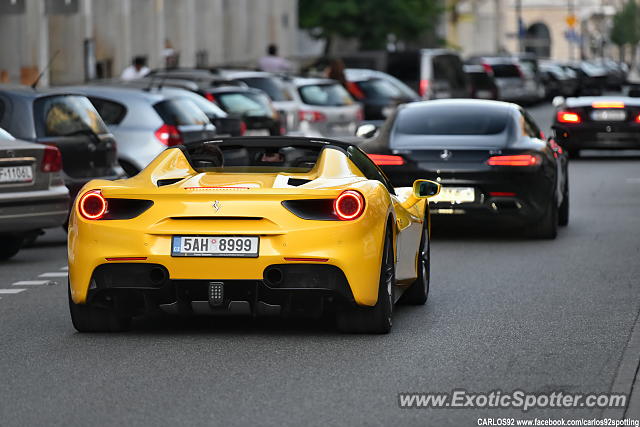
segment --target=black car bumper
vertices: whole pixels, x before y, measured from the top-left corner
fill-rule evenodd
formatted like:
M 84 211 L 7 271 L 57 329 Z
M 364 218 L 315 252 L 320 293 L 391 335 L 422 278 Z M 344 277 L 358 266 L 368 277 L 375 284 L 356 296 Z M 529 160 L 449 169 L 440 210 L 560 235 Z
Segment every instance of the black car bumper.
M 569 151 L 576 151 L 582 149 L 640 149 L 640 124 L 611 124 L 588 124 L 572 126 L 561 126 L 556 124 L 554 128 L 556 136 L 556 141 L 560 146 Z

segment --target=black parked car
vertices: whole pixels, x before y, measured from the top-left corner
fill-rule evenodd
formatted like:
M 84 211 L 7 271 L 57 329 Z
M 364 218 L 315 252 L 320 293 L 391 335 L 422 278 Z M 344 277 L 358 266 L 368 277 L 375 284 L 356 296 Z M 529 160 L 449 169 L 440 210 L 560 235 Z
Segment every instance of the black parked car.
M 124 172 L 118 164 L 115 139 L 107 129 L 102 119 L 91 103 L 85 96 L 59 90 L 37 90 L 24 86 L 0 86 L 0 126 L 17 138 L 31 142 L 40 143 L 57 147 L 62 155 L 64 181 L 73 199 L 84 184 L 93 179 L 117 179 L 124 176 Z
M 432 199 L 431 215 L 441 218 L 445 216 L 473 220 L 498 220 L 502 223 L 521 227 L 530 235 L 543 238 L 555 238 L 558 225 L 567 225 L 569 212 L 568 197 L 567 156 L 553 140 L 547 140 L 529 115 L 517 105 L 494 101 L 458 99 L 421 102 L 400 106 L 396 113 L 374 137 L 359 145 L 385 172 L 395 187 L 408 187 L 416 179 L 431 179 L 443 184 L 441 193 Z
M 467 76 L 471 86 L 471 97 L 478 99 L 492 99 L 494 100 L 498 99 L 498 88 L 492 74 L 488 73 L 486 69 L 479 65 L 465 65 L 464 70 Z

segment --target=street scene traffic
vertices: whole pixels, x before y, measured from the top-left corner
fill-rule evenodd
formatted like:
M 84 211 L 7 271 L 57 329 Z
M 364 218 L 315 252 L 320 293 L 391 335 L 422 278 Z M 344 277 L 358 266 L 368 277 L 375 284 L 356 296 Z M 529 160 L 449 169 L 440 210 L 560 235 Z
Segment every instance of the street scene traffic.
M 254 0 L 9 0 L 0 2 L 0 164 L 0 425 L 413 425 L 420 426 L 565 425 L 639 426 L 640 418 L 640 66 L 636 58 L 640 13 L 636 0 L 444 0 L 440 1 Z

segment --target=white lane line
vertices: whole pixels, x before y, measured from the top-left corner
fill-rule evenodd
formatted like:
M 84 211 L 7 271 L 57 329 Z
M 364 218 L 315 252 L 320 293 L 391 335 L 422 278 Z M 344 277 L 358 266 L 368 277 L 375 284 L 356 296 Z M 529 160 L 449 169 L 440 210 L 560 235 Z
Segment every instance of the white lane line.
M 49 280 L 38 280 L 34 281 L 19 281 L 12 284 L 12 286 L 38 286 L 50 284 L 52 282 Z
M 59 270 L 68 271 L 68 266 L 64 266 L 66 267 L 63 267 Z
M 0 289 L 0 294 L 16 294 L 24 291 L 27 289 L 17 289 L 13 288 L 15 289 Z
M 39 275 L 38 277 L 42 277 L 44 278 L 51 277 L 66 277 L 68 276 L 68 272 L 47 272 L 49 273 L 44 273 Z

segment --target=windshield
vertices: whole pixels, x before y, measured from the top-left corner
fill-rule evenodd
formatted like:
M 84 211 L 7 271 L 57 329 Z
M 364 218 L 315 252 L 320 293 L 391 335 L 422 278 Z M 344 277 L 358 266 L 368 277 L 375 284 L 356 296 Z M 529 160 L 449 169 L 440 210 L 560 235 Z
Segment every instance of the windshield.
M 327 84 L 317 84 L 301 86 L 299 92 L 302 100 L 305 104 L 323 106 L 341 106 L 352 105 L 354 102 L 349 94 L 343 86 L 337 83 L 334 84 L 331 83 Z
M 266 96 L 254 93 L 246 92 L 228 92 L 215 94 L 216 99 L 226 111 L 232 114 L 236 114 L 246 116 L 273 116 L 273 112 L 270 106 L 270 101 Z
M 367 98 L 382 99 L 395 99 L 404 97 L 402 91 L 387 81 L 376 78 L 357 82 L 358 87 L 360 88 Z
M 486 105 L 467 106 L 463 108 L 452 106 L 448 108 L 426 107 L 405 109 L 400 112 L 396 121 L 395 129 L 398 133 L 412 135 L 490 135 L 502 133 L 508 124 L 509 113 L 507 109 L 488 109 Z
M 315 165 L 322 147 L 297 146 L 249 145 L 236 144 L 232 145 L 220 145 L 209 143 L 203 143 L 189 148 L 189 157 L 192 167 L 198 172 L 245 173 L 273 173 L 290 172 L 297 173 L 310 171 Z
M 36 124 L 38 136 L 66 136 L 86 132 L 98 134 L 108 133 L 107 129 L 101 117 L 91 103 L 86 97 L 78 95 L 55 95 L 37 99 L 34 105 L 34 116 Z
M 275 78 L 267 77 L 252 77 L 250 78 L 240 78 L 239 80 L 245 83 L 250 87 L 262 90 L 274 101 L 288 101 L 292 100 L 291 96 L 285 89 L 284 85 L 280 81 Z
M 518 67 L 514 64 L 495 64 L 491 66 L 493 73 L 496 78 L 508 78 L 521 77 L 520 71 Z
M 195 103 L 185 98 L 179 98 L 162 101 L 154 105 L 154 108 L 158 113 L 166 124 L 176 126 L 199 125 L 204 125 L 210 123 L 208 117 L 199 109 Z

